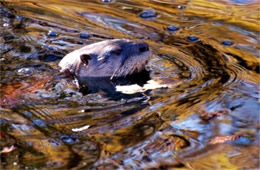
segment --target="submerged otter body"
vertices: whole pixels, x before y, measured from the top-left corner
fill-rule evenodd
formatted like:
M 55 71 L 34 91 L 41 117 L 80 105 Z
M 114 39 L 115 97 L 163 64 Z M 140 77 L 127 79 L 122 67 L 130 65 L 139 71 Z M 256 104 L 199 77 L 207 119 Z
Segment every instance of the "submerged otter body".
M 100 42 L 88 45 L 84 47 L 74 51 L 68 54 L 60 61 L 59 66 L 61 67 L 61 71 L 68 71 L 72 74 L 79 79 L 89 77 L 108 77 L 111 79 L 120 77 L 124 77 L 143 71 L 150 58 L 152 54 L 147 44 L 142 42 L 137 42 L 125 39 L 116 39 L 112 40 L 107 40 Z

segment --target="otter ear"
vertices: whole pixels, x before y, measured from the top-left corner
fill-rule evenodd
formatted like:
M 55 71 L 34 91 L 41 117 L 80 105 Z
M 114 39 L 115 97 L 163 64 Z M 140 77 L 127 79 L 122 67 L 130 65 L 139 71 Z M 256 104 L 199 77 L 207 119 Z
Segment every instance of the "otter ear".
M 83 64 L 84 63 L 86 65 L 88 65 L 90 58 L 91 60 L 91 55 L 87 54 L 82 54 L 80 57 L 80 58 Z

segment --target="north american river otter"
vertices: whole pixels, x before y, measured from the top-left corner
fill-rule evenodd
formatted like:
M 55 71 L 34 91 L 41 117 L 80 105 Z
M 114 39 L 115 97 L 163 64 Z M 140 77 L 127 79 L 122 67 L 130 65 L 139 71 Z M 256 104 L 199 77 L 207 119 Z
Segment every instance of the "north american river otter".
M 147 43 L 141 42 L 136 42 L 131 40 L 123 39 L 115 39 L 113 40 L 107 40 L 88 45 L 84 47 L 74 51 L 68 54 L 60 61 L 59 66 L 61 67 L 61 71 L 67 72 L 68 71 L 78 79 L 89 77 L 91 78 L 96 77 L 108 77 L 111 79 L 122 77 L 124 77 L 143 71 L 150 58 L 152 54 Z

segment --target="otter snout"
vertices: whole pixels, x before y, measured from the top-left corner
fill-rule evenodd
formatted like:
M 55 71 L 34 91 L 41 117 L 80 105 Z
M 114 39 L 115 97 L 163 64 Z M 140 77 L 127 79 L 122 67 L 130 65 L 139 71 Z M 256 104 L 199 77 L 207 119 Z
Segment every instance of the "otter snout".
M 140 51 L 141 53 L 149 51 L 149 47 L 147 43 L 141 43 L 137 44 L 137 45 L 139 49 L 139 53 Z

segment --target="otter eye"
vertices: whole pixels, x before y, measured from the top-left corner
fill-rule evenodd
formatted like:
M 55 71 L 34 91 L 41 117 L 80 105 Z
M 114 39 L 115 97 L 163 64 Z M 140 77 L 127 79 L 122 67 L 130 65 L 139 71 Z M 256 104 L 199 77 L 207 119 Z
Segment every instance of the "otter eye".
M 86 65 L 88 65 L 89 61 L 91 58 L 92 57 L 88 54 L 82 54 L 80 57 L 81 61 Z
M 119 49 L 111 51 L 111 54 L 118 55 L 120 55 L 122 53 L 122 49 Z

